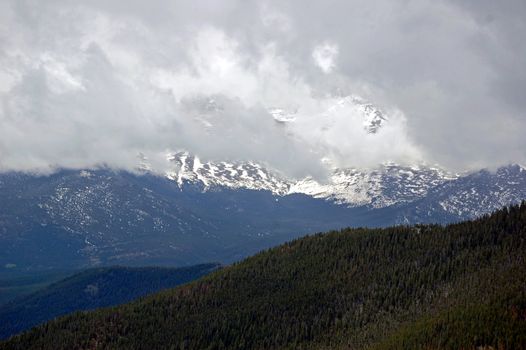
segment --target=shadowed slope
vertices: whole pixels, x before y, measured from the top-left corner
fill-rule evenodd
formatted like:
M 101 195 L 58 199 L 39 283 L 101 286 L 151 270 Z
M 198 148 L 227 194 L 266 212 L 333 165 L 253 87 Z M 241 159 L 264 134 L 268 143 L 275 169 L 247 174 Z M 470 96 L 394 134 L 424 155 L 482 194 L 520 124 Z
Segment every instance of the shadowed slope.
M 89 269 L 62 280 L 27 296 L 14 300 L 0 308 L 0 338 L 4 338 L 56 317 L 80 310 L 87 310 L 126 303 L 139 297 L 195 280 L 219 268 L 218 264 L 204 264 L 181 268 L 170 268 L 148 267 L 141 268 L 119 267 L 109 267 Z

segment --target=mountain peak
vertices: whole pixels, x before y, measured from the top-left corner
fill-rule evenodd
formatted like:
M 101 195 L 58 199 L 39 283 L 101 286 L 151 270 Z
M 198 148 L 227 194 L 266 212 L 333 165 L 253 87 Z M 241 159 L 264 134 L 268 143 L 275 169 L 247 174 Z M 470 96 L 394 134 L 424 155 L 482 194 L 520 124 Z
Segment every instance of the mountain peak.
M 384 112 L 383 112 L 373 104 L 358 96 L 354 95 L 348 95 L 345 96 L 328 99 L 329 105 L 325 110 L 320 113 L 325 117 L 332 118 L 330 117 L 337 113 L 356 113 L 360 115 L 362 119 L 362 126 L 365 131 L 370 134 L 376 134 L 388 119 Z M 282 107 L 272 107 L 267 109 L 268 113 L 279 123 L 288 123 L 296 121 L 299 116 L 301 116 L 302 112 L 299 108 L 293 109 L 289 109 Z
M 362 125 L 365 131 L 370 134 L 376 134 L 388 119 L 386 115 L 377 107 L 375 105 L 356 95 L 347 95 L 349 96 L 344 96 L 337 100 L 338 101 L 327 110 L 328 114 L 333 113 L 344 108 L 351 108 L 350 113 L 359 113 L 362 117 L 363 120 Z
M 292 112 L 286 110 L 282 108 L 272 108 L 268 109 L 268 111 L 277 122 L 282 123 L 292 122 L 296 120 L 296 117 L 297 111 Z
M 176 181 L 181 188 L 186 184 L 198 184 L 206 191 L 214 187 L 242 188 L 257 190 L 266 190 L 280 196 L 297 193 L 330 200 L 350 207 L 367 206 L 379 208 L 402 203 L 410 202 L 425 196 L 430 188 L 439 185 L 457 177 L 437 167 L 430 168 L 423 165 L 413 166 L 403 166 L 393 163 L 387 163 L 373 169 L 343 168 L 333 168 L 329 177 L 326 182 L 320 182 L 310 177 L 299 179 L 287 178 L 269 170 L 259 164 L 252 162 L 203 162 L 197 157 L 185 152 L 178 152 L 168 157 L 173 166 L 166 176 L 170 179 Z

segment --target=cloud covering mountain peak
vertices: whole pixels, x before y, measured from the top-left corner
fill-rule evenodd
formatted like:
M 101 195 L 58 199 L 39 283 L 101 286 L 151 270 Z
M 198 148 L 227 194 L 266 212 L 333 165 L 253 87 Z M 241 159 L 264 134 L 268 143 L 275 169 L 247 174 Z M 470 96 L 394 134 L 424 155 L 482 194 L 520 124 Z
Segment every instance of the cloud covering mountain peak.
M 505 102 L 501 98 L 512 83 L 521 88 L 520 76 L 501 74 L 498 81 L 494 80 L 506 64 L 524 56 L 524 46 L 494 40 L 509 32 L 501 16 L 516 18 L 514 14 L 488 6 L 495 16 L 491 23 L 478 20 L 474 10 L 445 1 L 436 3 L 337 1 L 328 6 L 323 2 L 299 3 L 235 1 L 195 3 L 186 1 L 146 3 L 138 1 L 125 2 L 7 1 L 2 4 L 0 32 L 0 98 L 0 168 L 4 170 L 48 170 L 61 167 L 83 168 L 101 165 L 130 169 L 137 167 L 137 153 L 147 156 L 154 170 L 165 171 L 165 153 L 184 148 L 205 159 L 256 161 L 296 177 L 326 174 L 323 157 L 340 166 L 366 166 L 391 161 L 403 164 L 423 160 L 462 168 L 499 163 L 503 152 L 512 160 L 522 162 L 525 126 L 518 100 Z M 504 49 L 509 45 L 514 45 L 507 55 L 494 55 L 495 44 Z M 515 27 L 525 23 L 515 18 Z M 303 16 L 295 10 L 301 5 Z M 455 48 L 455 58 L 448 55 Z M 433 46 L 427 39 L 435 37 Z

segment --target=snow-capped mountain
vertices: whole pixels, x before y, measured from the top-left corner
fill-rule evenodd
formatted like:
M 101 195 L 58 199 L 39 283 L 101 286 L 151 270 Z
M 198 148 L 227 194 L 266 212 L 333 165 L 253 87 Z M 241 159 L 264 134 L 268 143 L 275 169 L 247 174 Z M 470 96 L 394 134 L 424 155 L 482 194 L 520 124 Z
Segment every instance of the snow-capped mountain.
M 243 163 L 217 162 L 201 162 L 199 158 L 186 152 L 178 152 L 167 157 L 173 169 L 166 173 L 166 177 L 177 182 L 178 186 L 182 186 L 186 183 L 202 186 L 205 191 L 218 187 L 225 187 L 234 189 L 241 188 L 252 190 L 266 190 L 278 195 L 286 195 L 289 191 L 290 186 L 288 182 L 277 175 L 267 170 L 262 166 L 252 162 Z
M 452 221 L 478 217 L 513 203 L 519 203 L 526 198 L 526 168 L 520 165 L 515 164 L 500 168 L 493 172 L 486 170 L 482 170 L 459 177 L 453 181 L 448 181 L 430 190 L 427 196 L 416 202 L 401 216 L 399 221 L 410 223 L 417 221 Z
M 347 109 L 349 113 L 355 113 L 361 116 L 363 120 L 362 124 L 365 131 L 370 134 L 376 134 L 388 119 L 386 115 L 376 106 L 360 97 L 355 95 L 348 96 L 344 96 L 337 100 L 335 104 L 329 107 L 325 115 L 336 113 L 340 110 Z
M 153 176 L 147 173 L 137 174 L 101 169 L 97 170 L 64 170 L 48 176 L 40 176 L 17 173 L 0 174 L 0 268 L 0 278 L 6 270 L 5 266 L 11 266 L 18 271 L 67 267 L 72 268 L 101 265 L 142 265 L 153 264 L 186 265 L 208 261 L 231 262 L 263 249 L 308 233 L 355 225 L 365 226 L 372 223 L 371 219 L 350 213 L 351 209 L 304 195 L 277 196 L 268 191 L 218 186 L 205 191 L 199 186 L 179 187 L 178 183 L 165 177 Z
M 278 122 L 283 123 L 291 122 L 295 121 L 297 113 L 297 111 L 290 112 L 282 108 L 269 108 L 268 111 L 271 116 Z
M 329 99 L 328 105 L 325 110 L 320 111 L 320 116 L 329 121 L 337 115 L 343 113 L 344 117 L 358 116 L 362 121 L 363 129 L 370 134 L 376 134 L 389 119 L 380 108 L 360 97 L 355 95 L 349 95 L 347 96 L 342 96 Z M 295 122 L 297 118 L 301 118 L 303 113 L 301 108 L 290 109 L 278 107 L 272 107 L 267 109 L 268 113 L 273 117 L 275 121 L 286 124 Z
M 512 203 L 517 203 L 526 198 L 526 171 L 522 166 L 516 165 L 500 168 L 494 173 L 484 170 L 476 173 L 454 174 L 434 166 L 419 165 L 415 166 L 404 166 L 391 163 L 385 164 L 373 169 L 334 169 L 326 181 L 318 181 L 312 178 L 298 179 L 289 179 L 256 163 L 201 162 L 199 158 L 180 151 L 169 158 L 174 165 L 172 170 L 165 175 L 182 187 L 186 184 L 196 185 L 207 191 L 222 187 L 233 189 L 265 190 L 277 196 L 285 196 L 296 193 L 326 200 L 349 207 L 359 207 L 364 206 L 371 209 L 377 209 L 414 203 L 424 200 L 440 206 L 441 210 L 459 218 L 472 218 Z M 419 209 L 419 213 L 412 222 L 418 222 L 417 217 L 421 217 L 423 209 Z M 423 208 L 424 204 L 418 204 Z
M 326 183 L 320 184 L 313 179 L 293 180 L 282 177 L 254 163 L 204 162 L 183 152 L 171 156 L 172 170 L 164 177 L 150 175 L 146 159 L 141 163 L 142 175 L 105 169 L 93 170 L 69 170 L 46 176 L 13 173 L 0 176 L 0 266 L 18 266 L 29 269 L 106 264 L 186 264 L 213 261 L 229 262 L 268 247 L 304 234 L 349 226 L 381 226 L 427 222 L 445 223 L 471 218 L 526 199 L 526 169 L 516 165 L 501 168 L 495 172 L 483 171 L 462 175 L 452 175 L 436 168 L 403 166 L 387 164 L 372 170 L 336 169 Z
M 425 197 L 429 189 L 459 177 L 436 167 L 416 166 L 400 166 L 392 163 L 383 165 L 375 169 L 334 169 L 326 182 L 317 181 L 310 177 L 298 180 L 287 178 L 256 163 L 203 162 L 197 157 L 191 155 L 187 152 L 179 152 L 168 157 L 169 161 L 173 164 L 172 170 L 165 174 L 168 178 L 177 182 L 180 187 L 186 184 L 199 185 L 205 192 L 218 187 L 237 188 L 243 188 L 253 190 L 265 190 L 279 196 L 283 196 L 296 193 L 305 194 L 315 198 L 321 198 L 351 207 L 366 206 L 373 208 L 381 208 L 397 204 L 407 203 Z
M 205 192 L 223 188 L 268 191 L 279 198 L 293 194 L 303 194 L 350 208 L 361 207 L 376 209 L 419 203 L 414 209 L 413 218 L 409 222 L 418 222 L 420 218 L 434 218 L 434 214 L 426 214 L 423 208 L 431 206 L 434 213 L 442 212 L 454 218 L 470 218 L 511 203 L 515 203 L 525 198 L 522 181 L 524 177 L 521 166 L 500 168 L 495 175 L 488 172 L 469 174 L 453 174 L 439 167 L 420 164 L 409 166 L 391 163 L 383 164 L 371 169 L 347 168 L 331 168 L 327 179 L 322 180 L 311 178 L 295 179 L 289 178 L 264 165 L 252 162 L 202 161 L 199 157 L 186 152 L 175 152 L 168 157 L 170 170 L 166 174 L 167 178 L 174 181 L 181 189 L 186 185 L 196 186 Z M 358 96 L 352 95 L 330 96 L 321 104 L 312 110 L 307 111 L 299 107 L 274 107 L 266 109 L 276 122 L 288 125 L 298 122 L 309 113 L 314 113 L 328 127 L 337 120 L 344 121 L 362 122 L 363 131 L 373 138 L 382 137 L 382 128 L 391 120 L 381 109 Z M 217 98 L 206 98 L 196 99 L 188 102 L 192 108 L 197 109 L 196 118 L 204 120 L 203 125 L 210 125 L 208 116 L 222 110 L 223 101 L 219 95 Z M 141 170 L 149 169 L 146 158 L 140 155 Z M 427 200 L 427 205 L 419 202 Z
M 35 270 L 71 266 L 81 267 L 103 264 L 192 264 L 212 261 L 231 262 L 263 249 L 305 234 L 350 226 L 382 226 L 428 222 L 446 223 L 475 217 L 526 199 L 526 169 L 518 165 L 503 167 L 494 172 L 484 171 L 467 174 L 452 174 L 435 166 L 421 165 L 411 166 L 390 163 L 367 169 L 332 167 L 326 179 L 303 178 L 296 179 L 285 176 L 265 165 L 254 162 L 205 161 L 188 152 L 172 152 L 166 159 L 169 170 L 158 177 L 145 154 L 139 154 L 135 173 L 108 169 L 84 170 L 62 170 L 48 176 L 14 173 L 0 173 L 0 266 L 14 266 Z M 366 137 L 382 137 L 382 128 L 389 120 L 379 109 L 357 98 L 345 97 L 330 105 L 323 117 L 330 124 L 334 119 L 345 120 L 348 112 L 362 119 Z M 222 100 L 218 99 L 198 100 L 201 109 L 193 116 L 206 128 L 213 128 L 213 120 L 209 115 L 221 110 Z M 302 111 L 288 112 L 282 109 L 269 112 L 280 124 L 295 123 Z
M 316 198 L 322 198 L 334 201 L 339 204 L 343 204 L 351 207 L 366 206 L 373 208 L 381 208 L 411 202 L 426 196 L 430 189 L 456 178 L 456 176 L 436 167 L 414 166 L 402 166 L 390 163 L 371 170 L 349 169 L 334 169 L 327 183 L 321 184 L 311 178 L 303 179 L 292 184 L 288 193 L 302 193 L 310 195 Z

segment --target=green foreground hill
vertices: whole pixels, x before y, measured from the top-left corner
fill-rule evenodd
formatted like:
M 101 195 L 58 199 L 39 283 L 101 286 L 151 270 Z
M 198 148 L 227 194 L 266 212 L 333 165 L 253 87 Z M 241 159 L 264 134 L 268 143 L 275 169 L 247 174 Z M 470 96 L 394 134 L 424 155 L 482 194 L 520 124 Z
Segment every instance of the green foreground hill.
M 0 345 L 1 349 L 117 348 L 130 349 L 244 349 L 291 348 L 319 349 L 332 348 L 355 349 L 472 349 L 481 348 L 526 349 L 526 204 L 522 203 L 477 220 L 442 227 L 433 225 L 379 229 L 349 229 L 306 237 L 261 253 L 232 266 L 213 273 L 195 282 L 117 307 L 73 314 L 50 322 Z

